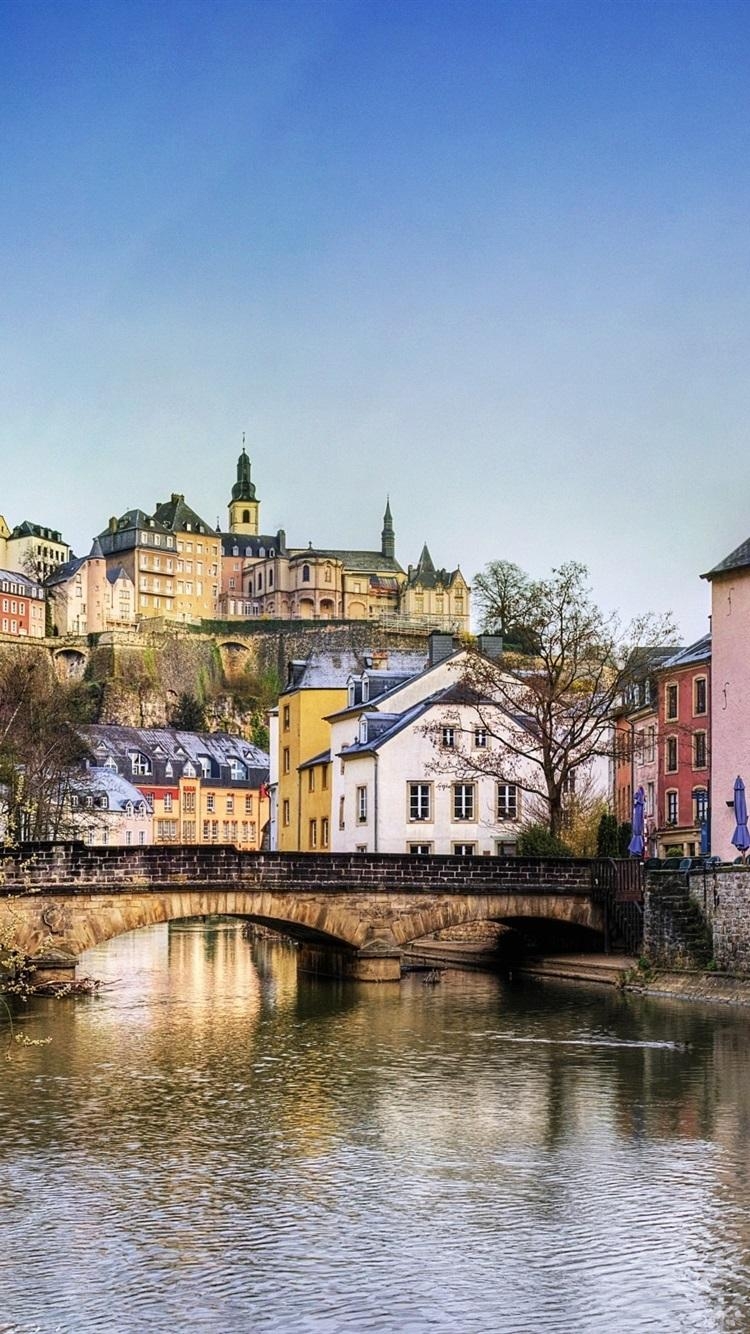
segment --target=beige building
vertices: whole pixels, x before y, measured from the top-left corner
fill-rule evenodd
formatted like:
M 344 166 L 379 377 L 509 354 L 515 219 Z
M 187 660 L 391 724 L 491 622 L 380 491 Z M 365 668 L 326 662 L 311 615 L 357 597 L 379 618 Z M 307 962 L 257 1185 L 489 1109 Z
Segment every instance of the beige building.
M 174 570 L 174 595 L 171 612 L 173 619 L 184 621 L 195 621 L 213 618 L 217 616 L 222 552 L 221 536 L 186 504 L 183 494 L 173 493 L 169 501 L 156 506 L 154 518 L 174 539 L 176 554 Z
M 0 515 L 0 566 L 25 573 L 42 582 L 59 567 L 70 559 L 70 548 L 57 530 L 25 521 L 11 530 L 4 518 Z
M 98 539 L 106 560 L 108 573 L 120 568 L 135 586 L 135 618 L 158 617 L 169 619 L 174 615 L 175 586 L 177 553 L 175 536 L 162 524 L 141 510 L 129 510 L 118 519 L 113 517 Z
M 52 633 L 59 635 L 81 635 L 113 629 L 127 629 L 134 626 L 136 618 L 136 590 L 132 579 L 121 565 L 113 565 L 109 570 L 99 539 L 95 539 L 88 557 L 74 558 L 58 569 L 46 582 L 46 588 Z

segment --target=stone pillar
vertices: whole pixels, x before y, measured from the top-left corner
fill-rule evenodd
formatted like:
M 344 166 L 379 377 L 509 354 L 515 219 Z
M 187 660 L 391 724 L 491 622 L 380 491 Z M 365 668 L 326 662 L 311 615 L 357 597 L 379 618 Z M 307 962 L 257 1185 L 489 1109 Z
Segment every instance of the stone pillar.
M 348 950 L 331 948 L 318 944 L 305 943 L 300 948 L 298 955 L 298 967 L 300 971 L 333 978 L 365 982 L 399 982 L 401 975 L 401 951 L 396 951 Z
M 31 982 L 32 988 L 42 985 L 52 984 L 62 986 L 75 982 L 76 977 L 77 957 L 62 950 L 51 949 L 42 954 L 32 957 L 29 962 L 33 965 L 34 970 L 31 976 Z

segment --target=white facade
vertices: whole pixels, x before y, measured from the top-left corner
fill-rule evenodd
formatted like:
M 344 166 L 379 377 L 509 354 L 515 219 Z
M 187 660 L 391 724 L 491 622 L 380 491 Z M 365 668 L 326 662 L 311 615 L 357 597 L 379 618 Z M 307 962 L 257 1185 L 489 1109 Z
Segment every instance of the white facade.
M 113 769 L 106 766 L 93 766 L 71 778 L 68 802 L 70 835 L 90 845 L 103 846 L 111 845 L 142 846 L 153 843 L 153 815 L 141 792 Z
M 331 832 L 332 851 L 375 851 L 385 853 L 423 853 L 454 855 L 513 855 L 523 819 L 524 796 L 517 782 L 469 768 L 453 745 L 443 743 L 443 728 L 448 742 L 460 729 L 468 736 L 479 730 L 482 755 L 502 775 L 501 757 L 488 754 L 493 739 L 481 735 L 472 706 L 438 703 L 410 710 L 378 737 L 372 736 L 373 750 L 366 749 L 368 734 L 377 732 L 389 719 L 384 713 L 379 722 L 374 711 L 364 712 L 360 719 L 347 718 L 332 725 L 333 778 Z M 359 738 L 358 749 L 348 755 L 343 748 L 354 740 L 353 732 Z

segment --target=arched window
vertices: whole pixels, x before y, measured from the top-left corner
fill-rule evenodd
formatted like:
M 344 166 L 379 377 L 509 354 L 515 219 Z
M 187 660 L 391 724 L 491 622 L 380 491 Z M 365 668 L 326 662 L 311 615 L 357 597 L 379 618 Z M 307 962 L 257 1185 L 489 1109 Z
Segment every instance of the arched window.
M 310 566 L 306 563 L 302 568 L 302 582 L 310 582 Z
M 229 765 L 231 778 L 236 781 L 244 781 L 246 774 L 244 765 L 237 758 L 230 758 Z
M 242 519 L 242 523 L 250 523 L 250 513 L 248 509 L 243 510 Z
M 273 587 L 274 577 L 273 570 L 271 567 L 268 571 L 268 587 L 269 589 Z

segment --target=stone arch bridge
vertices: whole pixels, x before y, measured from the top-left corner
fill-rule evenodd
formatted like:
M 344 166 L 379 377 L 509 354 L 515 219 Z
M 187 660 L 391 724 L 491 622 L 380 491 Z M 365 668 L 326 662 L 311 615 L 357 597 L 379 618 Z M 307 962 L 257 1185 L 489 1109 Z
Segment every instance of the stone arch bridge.
M 237 915 L 301 939 L 311 966 L 364 980 L 394 980 L 399 978 L 402 952 L 411 942 L 443 928 L 485 919 L 512 925 L 541 920 L 604 932 L 606 926 L 595 862 L 584 859 L 469 858 L 375 854 L 244 853 L 227 846 L 92 847 L 61 842 L 0 851 L 0 924 L 10 924 L 17 947 L 38 963 L 38 977 L 74 977 L 76 960 L 85 949 L 134 928 L 188 917 L 218 914 Z

